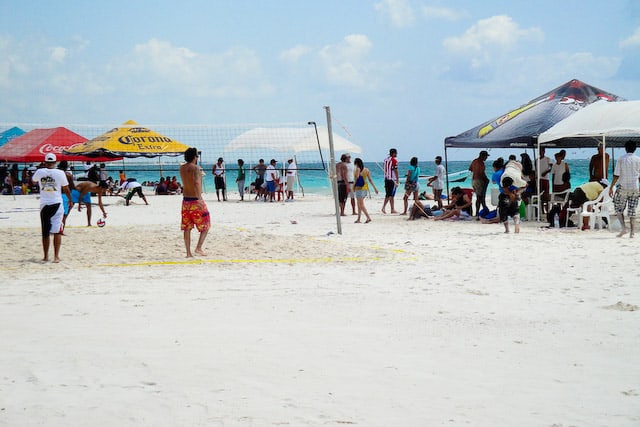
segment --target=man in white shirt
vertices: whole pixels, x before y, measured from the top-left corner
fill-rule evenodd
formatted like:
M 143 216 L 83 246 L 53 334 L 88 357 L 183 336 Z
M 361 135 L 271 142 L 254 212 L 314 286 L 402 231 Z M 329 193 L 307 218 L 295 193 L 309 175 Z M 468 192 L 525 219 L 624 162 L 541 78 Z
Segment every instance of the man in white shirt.
M 634 238 L 635 216 L 635 212 L 640 196 L 640 189 L 639 185 L 640 173 L 640 157 L 635 155 L 636 145 L 634 141 L 630 140 L 625 143 L 625 149 L 626 153 L 616 162 L 613 179 L 609 191 L 609 195 L 613 196 L 613 189 L 616 183 L 619 185 L 613 197 L 613 201 L 616 213 L 623 229 L 616 237 L 620 237 L 629 232 L 625 225 L 623 212 L 626 206 L 629 218 L 630 226 L 630 238 Z
M 430 177 L 428 181 L 428 186 L 432 186 L 434 199 L 438 205 L 439 209 L 442 210 L 442 197 L 441 197 L 444 185 L 446 171 L 442 163 L 442 156 L 435 156 L 435 162 L 436 166 L 434 176 Z
M 348 181 L 347 184 L 349 188 L 348 196 L 351 201 L 352 211 L 352 215 L 356 215 L 356 211 L 355 207 L 356 205 L 355 200 L 354 181 L 355 167 L 351 160 L 351 156 L 350 153 L 345 153 L 345 164 L 347 168 L 347 177 Z
M 286 186 L 287 194 L 286 201 L 291 203 L 294 199 L 294 193 L 293 188 L 294 188 L 297 170 L 297 166 L 293 159 L 289 159 L 288 164 L 286 170 Z
M 276 159 L 271 159 L 270 163 L 267 167 L 265 177 L 266 186 L 266 190 L 270 202 L 273 202 L 275 198 L 276 185 L 277 185 L 279 178 L 278 173 L 275 167 L 277 163 Z M 266 195 L 265 200 L 266 202 Z
M 69 189 L 69 184 L 65 172 L 55 168 L 57 159 L 54 153 L 48 153 L 45 157 L 45 167 L 37 170 L 32 177 L 32 181 L 38 184 L 40 191 L 40 212 L 42 235 L 42 243 L 44 255 L 43 260 L 45 263 L 49 260 L 48 256 L 50 243 L 50 234 L 54 235 L 53 243 L 54 249 L 54 263 L 60 262 L 59 253 L 63 228 L 63 220 L 64 212 L 62 195 L 63 191 L 67 197 L 69 209 L 72 207 L 71 196 Z
M 539 157 L 536 161 L 536 170 L 539 171 L 540 183 L 539 194 L 542 194 L 542 200 L 546 202 L 549 200 L 550 189 L 549 174 L 552 168 L 552 161 L 550 157 L 545 156 L 545 147 L 540 147 Z

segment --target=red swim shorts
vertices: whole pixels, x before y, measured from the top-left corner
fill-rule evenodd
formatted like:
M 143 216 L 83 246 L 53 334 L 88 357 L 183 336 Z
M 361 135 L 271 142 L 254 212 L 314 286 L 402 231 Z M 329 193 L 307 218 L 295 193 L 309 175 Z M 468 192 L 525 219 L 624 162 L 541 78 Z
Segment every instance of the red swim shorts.
M 199 232 L 207 231 L 210 227 L 210 214 L 204 201 L 196 199 L 195 200 L 183 199 L 181 214 L 181 230 L 191 230 L 195 226 Z

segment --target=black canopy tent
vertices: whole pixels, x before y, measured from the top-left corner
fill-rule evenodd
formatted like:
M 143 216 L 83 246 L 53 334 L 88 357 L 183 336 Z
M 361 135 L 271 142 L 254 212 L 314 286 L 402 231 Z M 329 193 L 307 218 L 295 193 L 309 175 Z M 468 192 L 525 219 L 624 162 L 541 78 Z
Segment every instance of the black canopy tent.
M 614 102 L 624 100 L 623 98 L 585 83 L 574 79 L 498 117 L 485 122 L 466 131 L 456 136 L 448 137 L 444 140 L 445 164 L 448 169 L 448 148 L 474 148 L 486 150 L 490 148 L 525 148 L 535 149 L 538 145 L 538 136 L 559 122 L 575 113 L 591 103 L 602 100 Z M 447 195 L 449 192 L 449 181 L 447 181 Z

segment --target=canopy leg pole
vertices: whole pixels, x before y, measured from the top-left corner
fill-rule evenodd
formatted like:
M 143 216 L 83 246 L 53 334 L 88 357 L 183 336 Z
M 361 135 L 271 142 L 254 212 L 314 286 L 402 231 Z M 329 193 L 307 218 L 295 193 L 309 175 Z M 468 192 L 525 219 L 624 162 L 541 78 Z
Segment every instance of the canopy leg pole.
M 444 148 L 445 159 L 445 163 L 446 175 L 445 173 L 446 178 L 447 200 L 448 204 L 451 203 L 449 199 L 449 193 L 450 195 L 449 186 L 449 175 L 447 149 L 446 144 Z
M 541 212 L 542 206 L 542 202 L 541 200 L 542 196 L 540 188 L 541 180 L 541 175 L 540 166 L 541 162 L 540 151 L 540 142 L 541 141 L 537 140 L 537 145 L 538 159 L 537 164 L 533 163 L 536 167 L 537 191 L 538 195 L 537 200 L 537 221 L 540 222 Z M 535 160 L 535 153 L 534 158 Z

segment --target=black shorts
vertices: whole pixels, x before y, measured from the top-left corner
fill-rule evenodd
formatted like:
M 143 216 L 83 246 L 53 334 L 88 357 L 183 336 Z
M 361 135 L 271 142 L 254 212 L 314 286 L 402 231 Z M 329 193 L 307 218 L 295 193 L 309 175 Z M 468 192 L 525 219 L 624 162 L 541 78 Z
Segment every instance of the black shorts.
M 396 189 L 395 180 L 385 179 L 385 197 L 394 197 L 395 195 Z
M 139 198 L 144 198 L 142 187 L 137 187 L 135 188 L 130 190 L 126 196 L 125 195 L 125 200 L 131 200 L 134 194 L 138 194 Z
M 519 205 L 517 199 L 512 201 L 507 194 L 504 193 L 499 195 L 498 211 L 501 222 L 507 221 L 508 217 L 513 217 L 519 214 Z
M 345 203 L 347 198 L 347 190 L 346 183 L 343 181 L 338 181 L 338 194 L 339 202 L 341 203 Z
M 257 176 L 255 181 L 255 185 L 256 189 L 261 189 L 261 187 L 264 182 L 264 177 L 262 176 Z
M 222 176 L 216 176 L 214 177 L 215 189 L 218 190 L 222 190 L 226 189 L 225 184 L 224 177 Z

